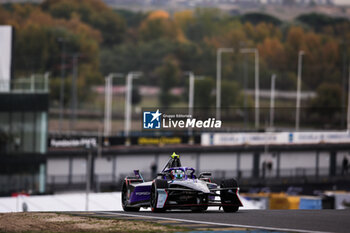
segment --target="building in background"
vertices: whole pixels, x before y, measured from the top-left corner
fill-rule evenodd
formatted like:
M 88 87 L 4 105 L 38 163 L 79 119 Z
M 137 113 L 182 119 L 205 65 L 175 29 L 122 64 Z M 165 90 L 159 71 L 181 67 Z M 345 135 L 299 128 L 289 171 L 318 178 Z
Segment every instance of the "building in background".
M 48 74 L 44 75 L 33 75 L 29 77 L 14 79 L 12 77 L 12 59 L 13 29 L 9 26 L 0 26 L 0 44 L 2 52 L 0 58 L 0 163 L 0 195 L 6 195 L 17 192 L 26 192 L 41 193 L 45 192 L 45 173 L 46 161 L 45 154 L 47 150 L 47 134 L 49 98 L 48 83 Z
M 45 192 L 45 175 L 47 143 L 48 102 L 49 98 L 48 93 L 48 79 L 43 77 L 35 79 L 35 77 L 15 80 L 6 85 L 10 86 L 10 90 L 5 92 L 0 92 L 0 187 L 0 195 L 7 195 L 17 192 L 26 192 L 41 193 Z

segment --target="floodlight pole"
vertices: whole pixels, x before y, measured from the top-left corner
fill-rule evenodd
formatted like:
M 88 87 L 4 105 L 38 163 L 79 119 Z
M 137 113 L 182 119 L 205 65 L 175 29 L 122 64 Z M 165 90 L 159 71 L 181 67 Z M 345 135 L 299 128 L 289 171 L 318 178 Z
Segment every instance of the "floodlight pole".
M 89 209 L 89 194 L 91 190 L 91 181 L 92 159 L 92 149 L 90 144 L 89 143 L 86 147 L 88 153 L 86 163 L 86 191 L 85 210 L 88 211 Z
M 260 118 L 259 107 L 260 107 L 259 100 L 260 99 L 259 95 L 260 90 L 259 89 L 259 52 L 257 48 L 245 48 L 240 50 L 241 53 L 254 53 L 255 57 L 255 128 L 259 128 L 260 121 L 259 118 Z
M 104 128 L 104 136 L 106 137 L 111 135 L 112 129 L 112 123 L 111 125 L 112 117 L 112 86 L 113 78 L 123 78 L 123 74 L 117 73 L 111 73 L 106 77 L 105 78 L 105 109 Z
M 59 124 L 59 132 L 62 133 L 63 125 L 63 121 L 64 103 L 64 91 L 65 87 L 64 83 L 65 71 L 65 51 L 66 47 L 65 45 L 67 40 L 64 38 L 60 37 L 59 39 L 58 37 L 58 41 L 62 43 L 62 47 L 61 62 L 61 73 L 60 92 L 60 105 Z
M 260 105 L 259 100 L 260 99 L 259 94 L 259 54 L 258 49 L 255 49 L 255 116 L 256 120 L 255 125 L 256 128 L 259 128 L 260 117 L 259 110 Z
M 46 72 L 44 75 L 44 90 L 47 92 L 49 92 L 49 80 L 50 72 Z
M 71 91 L 72 96 L 71 107 L 71 115 L 70 128 L 71 130 L 74 129 L 75 124 L 76 120 L 77 101 L 77 87 L 78 69 L 78 63 L 79 53 L 75 53 L 73 56 L 73 66 L 72 85 L 72 93 Z
M 305 53 L 303 52 L 305 51 L 299 51 L 298 56 L 298 70 L 297 87 L 296 105 L 296 114 L 295 127 L 295 131 L 299 131 L 300 121 L 300 107 L 301 89 L 302 69 L 302 58 Z
M 270 127 L 272 130 L 274 123 L 274 114 L 275 98 L 275 82 L 276 76 L 277 75 L 273 74 L 271 80 L 271 89 L 270 106 Z
M 130 134 L 131 122 L 131 117 L 132 97 L 132 82 L 134 78 L 137 78 L 143 73 L 139 72 L 129 72 L 127 76 L 127 83 L 126 87 L 127 87 L 126 91 L 125 108 L 125 119 L 124 132 L 126 140 L 126 145 L 130 145 L 129 134 Z
M 347 130 L 349 134 L 350 130 L 350 65 L 349 63 L 349 68 L 348 73 L 349 71 L 348 84 L 348 104 L 347 119 Z
M 193 115 L 194 98 L 194 81 L 195 77 L 193 73 L 194 72 L 189 72 L 189 101 L 188 105 L 189 109 L 189 115 Z
M 195 76 L 193 72 L 187 72 L 185 73 L 189 75 L 189 94 L 188 113 L 191 117 L 192 119 L 193 115 L 194 100 L 194 96 L 195 90 L 194 88 L 195 82 L 196 77 L 198 79 L 203 79 L 203 76 Z M 188 128 L 188 132 L 189 136 L 193 137 L 193 130 L 192 128 Z
M 222 71 L 221 67 L 222 63 L 222 53 L 229 53 L 229 52 L 233 53 L 235 49 L 231 48 L 218 48 L 217 51 L 217 68 L 216 87 L 216 119 L 219 120 L 221 119 L 221 79 Z

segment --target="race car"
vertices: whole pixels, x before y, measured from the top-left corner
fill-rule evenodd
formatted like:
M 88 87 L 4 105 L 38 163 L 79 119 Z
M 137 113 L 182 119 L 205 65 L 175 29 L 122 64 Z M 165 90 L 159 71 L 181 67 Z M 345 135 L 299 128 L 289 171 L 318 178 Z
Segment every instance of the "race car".
M 174 152 L 170 159 L 161 172 L 157 174 L 157 178 L 152 181 L 146 182 L 138 170 L 134 170 L 134 177 L 127 177 L 123 180 L 122 189 L 122 206 L 125 211 L 139 211 L 141 207 L 146 208 L 150 207 L 153 212 L 163 212 L 172 209 L 188 209 L 194 212 L 205 212 L 209 206 L 215 206 L 222 207 L 225 212 L 237 212 L 242 203 L 239 197 L 239 188 L 235 179 L 229 179 L 223 180 L 219 186 L 211 181 L 210 177 L 212 173 L 204 172 L 197 177 L 195 174 L 195 169 L 190 167 L 182 167 L 179 156 Z

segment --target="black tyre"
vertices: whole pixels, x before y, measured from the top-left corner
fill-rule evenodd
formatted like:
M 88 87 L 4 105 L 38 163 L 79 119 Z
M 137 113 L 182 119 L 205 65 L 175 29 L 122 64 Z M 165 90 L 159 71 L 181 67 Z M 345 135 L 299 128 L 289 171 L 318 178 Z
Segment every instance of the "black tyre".
M 201 204 L 200 206 L 191 208 L 192 212 L 197 212 L 195 213 L 204 212 L 208 209 L 208 195 L 205 195 L 197 198 L 199 198 L 199 201 L 197 203 Z
M 127 206 L 128 196 L 127 197 L 128 193 L 127 186 L 124 180 L 122 187 L 122 193 L 121 197 L 122 205 L 123 210 L 129 212 L 136 212 L 140 210 L 140 207 L 129 207 Z
M 234 195 L 232 194 L 236 192 L 236 190 L 235 190 L 227 189 L 229 190 L 224 190 L 220 191 L 220 196 L 222 205 L 223 204 L 237 204 L 237 206 L 223 206 L 224 213 L 225 212 L 237 212 L 239 208 L 238 198 Z M 223 180 L 220 186 L 220 188 L 237 188 L 238 186 L 237 181 L 234 179 L 226 179 L 228 180 Z
M 150 203 L 152 212 L 163 212 L 167 209 L 163 208 L 157 208 L 158 195 L 157 188 L 164 189 L 168 187 L 168 184 L 166 180 L 156 179 L 152 184 L 151 190 Z

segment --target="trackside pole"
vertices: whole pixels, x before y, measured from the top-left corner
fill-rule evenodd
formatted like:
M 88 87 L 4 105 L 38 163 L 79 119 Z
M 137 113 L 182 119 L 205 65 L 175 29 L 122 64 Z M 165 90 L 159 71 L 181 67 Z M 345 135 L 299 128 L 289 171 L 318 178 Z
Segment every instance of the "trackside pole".
M 88 151 L 87 162 L 86 169 L 87 167 L 86 174 L 86 193 L 85 210 L 88 211 L 89 209 L 89 195 L 91 187 L 91 170 L 92 160 L 91 145 L 88 145 L 87 147 Z
M 349 66 L 349 73 L 348 88 L 348 105 L 347 120 L 347 130 L 349 134 L 350 130 L 350 63 Z

